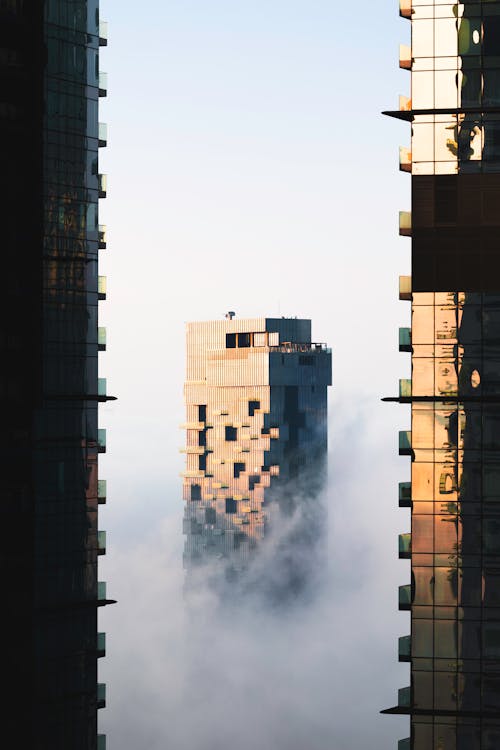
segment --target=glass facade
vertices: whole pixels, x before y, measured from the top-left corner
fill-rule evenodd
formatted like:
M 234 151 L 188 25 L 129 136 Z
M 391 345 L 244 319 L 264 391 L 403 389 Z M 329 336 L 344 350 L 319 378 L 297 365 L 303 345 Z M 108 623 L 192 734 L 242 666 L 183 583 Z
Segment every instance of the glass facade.
M 325 515 L 320 512 L 319 494 L 324 476 L 327 444 L 327 387 L 331 382 L 331 354 L 324 344 L 311 343 L 310 320 L 282 319 L 236 319 L 187 324 L 187 378 L 185 386 L 186 413 L 186 467 L 183 490 L 185 505 L 184 532 L 186 536 L 185 563 L 189 573 L 197 563 L 211 563 L 229 575 L 237 575 L 247 569 L 261 540 L 280 523 L 279 518 L 292 517 L 296 511 L 304 511 L 303 536 L 319 547 Z M 285 586 L 298 586 L 302 578 L 307 579 L 306 559 L 294 563 L 291 558 L 286 565 Z
M 104 552 L 98 527 L 98 402 L 106 399 L 98 383 L 98 251 L 99 247 L 98 204 L 99 95 L 99 48 L 104 42 L 99 33 L 98 0 L 47 0 L 35 3 L 9 0 L 0 3 L 0 74 L 2 81 L 0 116 L 3 191 L 2 224 L 7 282 L 2 301 L 0 392 L 2 403 L 3 458 L 6 463 L 2 485 L 3 510 L 12 530 L 4 550 L 9 611 L 9 645 L 6 669 L 9 679 L 7 720 L 20 747 L 94 750 L 97 746 L 97 708 L 102 705 L 97 682 L 97 657 L 103 653 L 98 643 L 97 607 L 106 602 L 98 598 L 97 555 Z
M 410 687 L 400 690 L 398 705 L 386 712 L 410 714 L 411 734 L 401 743 L 412 750 L 494 750 L 500 746 L 500 437 L 500 285 L 498 248 L 500 219 L 500 3 L 483 1 L 451 3 L 440 0 L 414 0 L 401 3 L 401 16 L 411 19 L 411 55 L 400 66 L 411 69 L 411 96 L 393 116 L 412 122 L 412 142 L 409 162 L 412 184 L 412 210 L 406 234 L 411 237 L 412 275 L 409 295 L 403 298 L 411 300 L 411 330 L 403 335 L 401 351 L 411 351 L 412 376 L 397 400 L 411 404 L 411 429 L 408 453 L 411 457 L 411 485 L 400 485 L 400 506 L 411 507 L 411 535 L 400 536 L 400 557 L 411 557 L 411 586 L 401 586 L 409 594 L 399 607 L 411 612 L 411 637 L 400 639 L 400 660 L 411 662 Z

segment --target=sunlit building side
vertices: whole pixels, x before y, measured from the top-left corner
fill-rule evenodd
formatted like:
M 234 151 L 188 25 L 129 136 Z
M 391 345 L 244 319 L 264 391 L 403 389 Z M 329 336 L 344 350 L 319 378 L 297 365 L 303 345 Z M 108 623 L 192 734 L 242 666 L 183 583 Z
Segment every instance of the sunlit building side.
M 274 534 L 279 538 L 284 525 L 300 514 L 301 520 L 287 538 L 296 540 L 297 556 L 288 555 L 286 538 L 279 539 L 283 586 L 299 590 L 306 575 L 301 568 L 298 546 L 302 542 L 310 549 L 319 544 L 326 523 L 320 494 L 326 468 L 327 434 L 327 387 L 331 382 L 331 351 L 323 344 L 311 343 L 311 321 L 292 318 L 238 319 L 231 313 L 222 320 L 187 324 L 187 373 L 185 387 L 186 421 L 186 470 L 183 475 L 185 557 L 188 574 L 201 564 L 211 564 L 214 571 L 236 578 L 249 568 L 266 535 Z
M 411 380 L 401 380 L 398 401 L 411 404 L 411 430 L 400 433 L 400 454 L 411 456 L 411 481 L 399 485 L 399 506 L 411 509 L 411 533 L 399 536 L 399 555 L 411 560 L 411 580 L 399 589 L 399 609 L 410 611 L 411 631 L 399 640 L 399 659 L 410 663 L 410 685 L 399 690 L 398 705 L 386 712 L 410 715 L 411 735 L 399 742 L 399 750 L 497 750 L 500 739 L 500 2 L 450 2 L 439 0 L 400 0 L 400 13 L 411 23 L 411 46 L 401 46 L 400 66 L 411 71 L 411 97 L 401 97 L 399 110 L 386 113 L 411 123 L 411 148 L 400 148 L 400 168 L 411 174 L 411 212 L 400 213 L 400 234 L 411 237 L 411 277 L 400 278 L 400 298 L 411 303 L 411 327 L 400 329 L 400 349 L 411 353 Z
M 98 122 L 99 98 L 106 94 L 106 80 L 99 66 L 99 48 L 106 44 L 106 25 L 99 22 L 97 0 L 1 0 L 0 5 L 0 133 L 2 197 L 1 205 L 3 290 L 0 323 L 0 383 L 2 454 L 4 465 L 2 473 L 3 666 L 2 731 L 5 743 L 32 750 L 104 750 L 106 737 L 97 734 L 97 713 L 105 704 L 105 685 L 98 683 L 97 663 L 105 651 L 105 633 L 98 633 L 97 609 L 108 602 L 105 583 L 98 581 L 98 557 L 106 551 L 105 532 L 98 529 L 98 505 L 106 500 L 106 482 L 98 478 L 98 455 L 106 449 L 105 430 L 98 430 L 98 403 L 108 399 L 105 380 L 98 378 L 98 351 L 106 346 L 105 330 L 98 327 L 98 300 L 105 299 L 105 278 L 98 275 L 98 255 L 105 246 L 105 230 L 98 222 L 98 202 L 106 193 L 105 176 L 98 172 L 99 147 L 106 146 L 106 126 Z

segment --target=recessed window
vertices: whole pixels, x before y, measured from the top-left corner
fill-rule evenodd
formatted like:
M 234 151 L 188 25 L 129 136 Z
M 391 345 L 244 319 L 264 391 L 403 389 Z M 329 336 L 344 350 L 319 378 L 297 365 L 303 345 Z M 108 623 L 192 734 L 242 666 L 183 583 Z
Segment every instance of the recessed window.
M 206 454 L 202 454 L 198 456 L 199 470 L 201 471 L 205 471 L 206 469 Z
M 235 514 L 237 511 L 237 503 L 235 499 L 233 498 L 226 498 L 225 502 L 225 506 L 226 514 Z
M 236 334 L 234 333 L 230 333 L 226 334 L 226 348 L 236 348 Z
M 202 430 L 198 432 L 198 445 L 201 446 L 206 446 L 207 436 L 206 430 Z
M 241 348 L 247 348 L 251 346 L 251 334 L 249 333 L 238 333 L 238 347 Z
M 228 441 L 236 441 L 237 439 L 237 428 L 230 426 L 225 426 L 225 440 Z
M 192 484 L 191 487 L 190 500 L 195 501 L 201 500 L 201 485 L 197 484 Z
M 198 421 L 201 422 L 205 422 L 206 420 L 206 405 L 199 405 L 198 408 Z
M 245 463 L 239 462 L 235 462 L 233 466 L 233 474 L 234 478 L 239 478 L 241 472 L 245 471 L 245 467 L 246 467 Z
M 256 400 L 250 400 L 248 403 L 248 412 L 249 416 L 254 416 L 255 411 L 259 409 L 260 409 L 260 401 Z
M 250 476 L 249 477 L 249 489 L 250 491 L 254 489 L 255 485 L 256 484 L 260 482 L 260 475 L 252 475 Z

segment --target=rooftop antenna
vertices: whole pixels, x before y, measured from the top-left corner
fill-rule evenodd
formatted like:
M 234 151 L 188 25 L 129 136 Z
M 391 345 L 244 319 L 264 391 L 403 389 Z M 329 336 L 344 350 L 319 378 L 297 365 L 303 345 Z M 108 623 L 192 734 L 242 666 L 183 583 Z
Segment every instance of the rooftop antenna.
M 236 313 L 233 311 L 229 311 L 225 314 L 225 318 L 231 320 L 235 317 Z

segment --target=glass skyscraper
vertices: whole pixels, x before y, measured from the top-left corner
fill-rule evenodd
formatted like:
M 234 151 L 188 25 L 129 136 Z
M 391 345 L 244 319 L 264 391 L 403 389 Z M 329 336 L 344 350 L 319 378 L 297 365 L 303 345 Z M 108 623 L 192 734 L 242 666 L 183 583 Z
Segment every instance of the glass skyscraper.
M 0 117 L 2 250 L 4 287 L 0 305 L 0 382 L 2 451 L 3 577 L 4 628 L 3 669 L 5 677 L 2 719 L 3 738 L 19 747 L 58 750 L 94 750 L 105 746 L 105 738 L 97 735 L 97 709 L 105 704 L 105 686 L 97 683 L 97 659 L 105 653 L 105 634 L 97 632 L 97 608 L 107 603 L 105 584 L 98 582 L 97 560 L 105 550 L 105 534 L 98 529 L 98 504 L 106 500 L 105 482 L 98 478 L 98 454 L 106 449 L 105 431 L 98 429 L 98 402 L 108 399 L 105 380 L 98 378 L 98 350 L 105 348 L 105 330 L 98 327 L 98 300 L 105 298 L 105 278 L 98 276 L 98 254 L 105 245 L 105 229 L 98 224 L 98 199 L 106 195 L 106 182 L 98 167 L 98 149 L 106 144 L 106 127 L 98 122 L 98 101 L 106 92 L 105 76 L 99 69 L 99 47 L 106 44 L 105 26 L 99 21 L 97 0 L 0 0 Z
M 399 659 L 410 662 L 411 683 L 399 691 L 398 705 L 387 712 L 409 714 L 412 734 L 399 742 L 399 750 L 498 750 L 500 737 L 500 3 L 486 1 L 400 0 L 400 14 L 411 21 L 411 47 L 401 47 L 400 66 L 411 71 L 411 98 L 401 97 L 399 110 L 386 113 L 412 123 L 411 148 L 400 148 L 400 168 L 411 173 L 411 212 L 400 213 L 400 233 L 411 237 L 412 276 L 400 279 L 400 297 L 411 302 L 411 328 L 400 330 L 400 349 L 411 352 L 412 378 L 400 382 L 399 401 L 411 404 L 411 431 L 400 434 L 400 453 L 411 457 L 411 481 L 399 485 L 400 506 L 411 508 L 411 534 L 400 535 L 400 557 L 411 559 L 411 581 L 399 588 L 399 607 L 411 613 L 411 633 L 400 638 Z
M 299 591 L 313 573 L 311 567 L 319 561 L 313 553 L 320 550 L 325 529 L 325 512 L 320 496 L 326 469 L 327 433 L 327 386 L 331 384 L 331 352 L 325 345 L 311 342 L 311 321 L 292 318 L 237 319 L 231 312 L 222 320 L 187 324 L 187 374 L 185 386 L 186 421 L 186 469 L 183 482 L 185 507 L 184 530 L 186 535 L 185 562 L 189 574 L 200 563 L 211 563 L 215 570 L 223 570 L 228 577 L 238 577 L 249 568 L 262 541 L 269 533 L 279 539 L 279 552 L 260 584 L 275 596 Z M 284 532 L 288 519 L 291 530 Z

